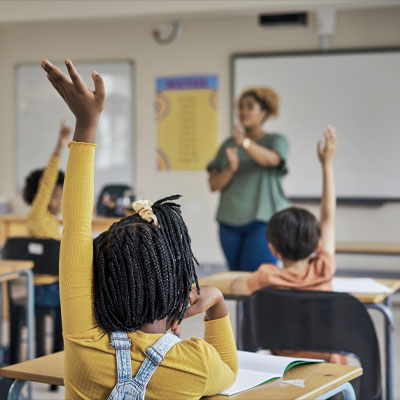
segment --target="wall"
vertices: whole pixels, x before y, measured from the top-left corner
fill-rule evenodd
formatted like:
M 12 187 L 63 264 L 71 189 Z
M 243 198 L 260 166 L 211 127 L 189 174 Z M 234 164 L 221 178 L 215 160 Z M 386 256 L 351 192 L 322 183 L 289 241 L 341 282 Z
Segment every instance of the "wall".
M 214 219 L 218 195 L 209 193 L 206 172 L 175 172 L 159 174 L 155 169 L 154 150 L 156 146 L 155 125 L 153 106 L 154 81 L 157 76 L 197 73 L 217 73 L 220 78 L 220 141 L 230 133 L 230 54 L 239 52 L 319 49 L 319 42 L 313 18 L 308 28 L 295 27 L 267 29 L 258 27 L 256 17 L 237 17 L 223 19 L 184 19 L 183 24 L 183 35 L 169 46 L 158 46 L 151 37 L 152 21 L 122 20 L 111 22 L 66 22 L 4 25 L 0 26 L 0 193 L 12 198 L 15 211 L 22 211 L 20 199 L 15 192 L 15 79 L 14 67 L 16 63 L 39 62 L 44 58 L 57 61 L 68 57 L 74 60 L 92 60 L 133 59 L 135 63 L 136 135 L 137 167 L 135 171 L 139 189 L 153 200 L 171 193 L 183 194 L 184 211 L 192 237 L 195 252 L 201 262 L 222 262 Z M 395 8 L 338 12 L 337 32 L 332 39 L 332 48 L 346 48 L 392 46 L 400 46 L 400 7 Z M 400 205 L 388 205 L 378 209 L 360 208 L 339 208 L 338 213 L 338 240 L 377 240 L 398 241 L 400 236 L 396 221 L 400 221 Z

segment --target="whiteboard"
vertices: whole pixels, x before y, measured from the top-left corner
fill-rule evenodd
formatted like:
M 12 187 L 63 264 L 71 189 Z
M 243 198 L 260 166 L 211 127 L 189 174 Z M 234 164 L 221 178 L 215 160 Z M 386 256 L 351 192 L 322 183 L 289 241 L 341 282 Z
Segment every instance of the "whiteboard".
M 280 96 L 281 102 L 280 115 L 275 119 L 268 120 L 265 127 L 266 131 L 283 133 L 290 141 L 290 151 L 288 160 L 289 172 L 283 184 L 288 197 L 303 198 L 315 198 L 321 195 L 321 171 L 316 154 L 316 146 L 318 139 L 322 137 L 322 130 L 329 124 L 336 126 L 339 144 L 335 165 L 337 192 L 337 197 L 362 199 L 377 198 L 389 200 L 400 199 L 400 49 L 390 51 L 321 52 L 281 54 L 235 55 L 232 60 L 233 66 L 233 95 L 236 99 L 242 90 L 251 86 L 267 86 L 276 90 Z
M 134 185 L 134 178 L 133 167 L 135 163 L 135 155 L 133 149 L 133 106 L 132 102 L 133 84 L 133 64 L 128 61 L 111 62 L 75 63 L 77 69 L 88 86 L 93 90 L 93 83 L 90 73 L 94 70 L 100 73 L 103 78 L 107 95 L 105 108 L 103 112 L 98 126 L 96 142 L 99 146 L 96 151 L 95 166 L 95 195 L 98 195 L 103 185 L 124 183 L 130 185 Z M 17 135 L 16 139 L 17 163 L 17 183 L 18 191 L 22 190 L 26 176 L 34 169 L 44 168 L 56 144 L 61 120 L 65 120 L 67 125 L 74 129 L 74 117 L 60 96 L 47 79 L 39 63 L 18 65 L 16 69 Z M 60 163 L 60 168 L 65 170 L 68 156 L 68 149 L 64 149 Z M 55 64 L 66 73 L 65 65 Z

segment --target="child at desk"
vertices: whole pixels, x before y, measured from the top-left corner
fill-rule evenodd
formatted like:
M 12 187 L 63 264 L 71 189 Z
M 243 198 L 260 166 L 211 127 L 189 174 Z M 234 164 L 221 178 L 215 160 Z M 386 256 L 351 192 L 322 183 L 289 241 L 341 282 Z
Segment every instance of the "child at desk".
M 282 260 L 283 268 L 279 270 L 274 264 L 263 264 L 247 278 L 239 278 L 233 281 L 230 290 L 236 294 L 250 294 L 264 287 L 271 287 L 283 289 L 318 290 L 332 290 L 331 281 L 335 273 L 336 267 L 334 258 L 335 250 L 335 224 L 336 200 L 333 163 L 337 147 L 337 140 L 334 128 L 329 126 L 324 132 L 325 146 L 321 140 L 318 144 L 318 157 L 322 167 L 323 183 L 323 190 L 320 209 L 320 222 L 307 210 L 295 207 L 288 208 L 275 214 L 270 220 L 266 234 L 272 254 Z M 311 352 L 308 354 L 285 351 L 280 351 L 279 355 L 297 356 L 317 358 L 323 358 L 330 362 L 347 363 L 347 358 L 336 354 L 328 354 Z
M 50 81 L 76 116 L 76 124 L 67 167 L 63 201 L 63 220 L 64 226 L 61 243 L 60 270 L 61 299 L 65 352 L 64 379 L 67 399 L 143 399 L 164 399 L 183 400 L 198 399 L 205 395 L 214 395 L 233 384 L 238 368 L 236 348 L 222 293 L 213 287 L 198 287 L 194 258 L 187 229 L 180 212 L 180 206 L 174 202 L 179 196 L 171 196 L 153 203 L 145 201 L 133 203 L 135 213 L 115 223 L 93 241 L 91 225 L 93 202 L 93 182 L 96 127 L 105 102 L 105 91 L 102 79 L 96 72 L 92 73 L 95 91 L 88 90 L 70 60 L 65 61 L 72 81 L 48 61 L 41 63 Z M 182 319 L 205 311 L 205 341 L 198 338 L 182 341 L 168 330 L 177 333 Z
M 57 143 L 55 148 L 45 169 L 36 170 L 32 171 L 26 179 L 23 195 L 25 201 L 31 208 L 27 218 L 29 236 L 35 238 L 51 239 L 60 240 L 61 238 L 59 221 L 57 217 L 61 208 L 61 201 L 63 189 L 64 174 L 59 168 L 59 163 L 61 154 L 71 134 L 71 129 L 62 122 Z M 44 307 L 49 306 L 60 306 L 59 293 L 58 277 L 47 275 L 40 275 L 36 274 L 34 278 L 35 282 L 35 305 Z

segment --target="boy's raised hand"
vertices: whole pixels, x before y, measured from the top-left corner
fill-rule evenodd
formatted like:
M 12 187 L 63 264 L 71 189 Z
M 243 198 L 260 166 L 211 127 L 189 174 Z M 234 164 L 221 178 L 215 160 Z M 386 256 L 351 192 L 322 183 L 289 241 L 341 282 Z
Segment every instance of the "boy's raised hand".
M 322 139 L 318 143 L 318 148 L 317 146 L 319 160 L 322 164 L 331 163 L 335 156 L 338 144 L 336 135 L 335 128 L 329 125 L 327 129 L 324 130 L 325 142 L 325 147 Z
M 65 75 L 62 71 L 47 60 L 44 60 L 41 65 L 43 69 L 47 72 L 48 79 L 64 100 L 76 118 L 76 124 L 74 140 L 81 141 L 94 141 L 95 132 L 100 115 L 104 107 L 105 101 L 105 92 L 103 80 L 97 72 L 93 71 L 92 76 L 94 83 L 95 90 L 93 91 L 88 88 L 79 75 L 71 61 L 67 59 L 65 63 L 67 67 L 70 78 Z

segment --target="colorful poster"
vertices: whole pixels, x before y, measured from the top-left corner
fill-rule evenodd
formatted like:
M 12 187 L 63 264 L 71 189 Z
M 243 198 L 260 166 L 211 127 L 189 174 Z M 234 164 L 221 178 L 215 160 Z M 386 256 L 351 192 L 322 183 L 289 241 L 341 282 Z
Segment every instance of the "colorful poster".
M 214 157 L 217 145 L 218 129 L 218 115 L 217 111 L 218 95 L 217 91 L 219 78 L 215 75 L 192 75 L 179 77 L 165 77 L 156 79 L 156 93 L 157 139 L 157 169 L 162 170 L 173 170 L 177 171 L 190 170 L 204 170 L 208 161 Z

